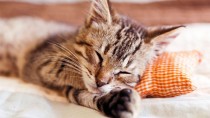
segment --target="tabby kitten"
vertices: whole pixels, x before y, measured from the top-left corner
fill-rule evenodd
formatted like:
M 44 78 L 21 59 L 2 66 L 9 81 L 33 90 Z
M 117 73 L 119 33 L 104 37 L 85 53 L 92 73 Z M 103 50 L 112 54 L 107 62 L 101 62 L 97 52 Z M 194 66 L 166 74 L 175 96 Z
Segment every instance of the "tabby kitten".
M 140 98 L 138 94 L 133 88 L 140 80 L 140 78 L 148 62 L 152 60 L 171 40 L 173 36 L 173 32 L 182 26 L 152 27 L 144 27 L 130 19 L 119 15 L 112 9 L 108 0 L 93 0 L 89 16 L 86 20 L 85 24 L 73 33 L 65 34 L 51 37 L 39 43 L 25 53 L 22 52 L 23 58 L 14 63 L 17 65 L 19 76 L 26 81 L 31 82 L 51 88 L 65 95 L 70 102 L 91 108 L 103 112 L 106 116 L 121 118 L 125 118 L 138 117 Z

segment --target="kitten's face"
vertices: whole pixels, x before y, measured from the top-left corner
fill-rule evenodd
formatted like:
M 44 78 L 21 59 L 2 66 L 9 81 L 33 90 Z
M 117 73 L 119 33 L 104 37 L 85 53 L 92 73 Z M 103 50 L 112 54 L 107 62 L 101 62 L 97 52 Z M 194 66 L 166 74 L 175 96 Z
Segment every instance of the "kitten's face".
M 155 29 L 154 31 L 149 32 L 149 30 L 128 19 L 128 18 L 118 16 L 112 12 L 110 7 L 106 0 L 102 1 L 98 1 L 93 4 L 92 13 L 86 23 L 85 27 L 81 28 L 80 32 L 77 38 L 77 44 L 75 44 L 75 47 L 78 53 L 77 53 L 80 58 L 80 62 L 82 67 L 83 75 L 83 79 L 86 86 L 89 91 L 93 92 L 98 90 L 103 92 L 107 92 L 117 87 L 121 88 L 130 87 L 134 87 L 139 81 L 142 74 L 148 62 L 155 56 L 155 52 L 157 48 L 158 41 L 152 41 L 152 39 L 158 35 L 168 32 L 176 28 L 171 27 L 167 29 L 163 29 L 159 30 Z M 108 5 L 106 10 L 101 7 L 104 5 Z

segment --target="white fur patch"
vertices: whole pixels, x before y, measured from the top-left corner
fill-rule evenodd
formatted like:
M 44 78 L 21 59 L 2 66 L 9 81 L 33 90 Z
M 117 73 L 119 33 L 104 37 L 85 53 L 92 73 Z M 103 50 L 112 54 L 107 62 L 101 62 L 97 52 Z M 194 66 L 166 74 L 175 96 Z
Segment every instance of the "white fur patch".
M 122 65 L 123 67 L 124 68 L 127 64 L 130 58 L 130 56 L 128 56 L 128 58 L 127 56 L 125 60 L 124 60 Z

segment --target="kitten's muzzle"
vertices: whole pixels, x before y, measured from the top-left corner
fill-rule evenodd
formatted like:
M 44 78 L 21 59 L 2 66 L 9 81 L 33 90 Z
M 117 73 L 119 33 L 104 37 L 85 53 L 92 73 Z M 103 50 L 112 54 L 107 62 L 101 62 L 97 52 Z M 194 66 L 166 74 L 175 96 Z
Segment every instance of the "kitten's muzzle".
M 97 86 L 97 87 L 101 87 L 107 84 L 107 83 L 99 81 L 96 82 Z
M 96 81 L 97 87 L 101 87 L 110 83 L 111 82 L 111 78 L 100 78 L 102 79 L 97 79 Z
M 97 87 L 101 87 L 105 85 L 110 83 L 113 77 L 113 76 L 108 73 L 102 69 L 100 69 L 100 72 L 99 70 L 96 76 L 96 83 Z

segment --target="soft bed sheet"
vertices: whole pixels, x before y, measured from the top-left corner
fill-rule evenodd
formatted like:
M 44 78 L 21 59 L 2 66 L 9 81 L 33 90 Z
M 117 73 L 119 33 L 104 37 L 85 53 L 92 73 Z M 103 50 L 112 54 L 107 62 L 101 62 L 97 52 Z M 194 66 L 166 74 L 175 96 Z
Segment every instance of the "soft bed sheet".
M 202 52 L 204 57 L 203 61 L 196 71 L 192 78 L 192 82 L 198 88 L 193 92 L 186 95 L 170 98 L 151 98 L 143 99 L 141 105 L 141 109 L 140 113 L 139 118 L 183 118 L 210 118 L 210 65 L 210 37 L 209 33 L 210 29 L 210 24 L 190 24 L 185 28 L 180 31 L 180 34 L 175 40 L 167 49 L 168 51 L 192 50 L 196 49 Z M 103 118 L 104 116 L 94 110 L 69 103 L 63 98 L 58 96 L 49 90 L 35 85 L 23 82 L 16 78 L 12 78 L 0 77 L 0 118 Z M 18 18 L 7 20 L 0 20 L 0 33 L 2 37 L 11 42 L 15 36 L 19 40 L 24 40 L 24 38 L 28 38 L 32 35 L 36 37 L 42 38 L 54 33 L 62 31 L 68 31 L 68 27 L 61 24 L 56 23 L 52 22 L 46 22 L 40 19 L 34 18 Z M 30 30 L 24 31 L 30 27 Z

